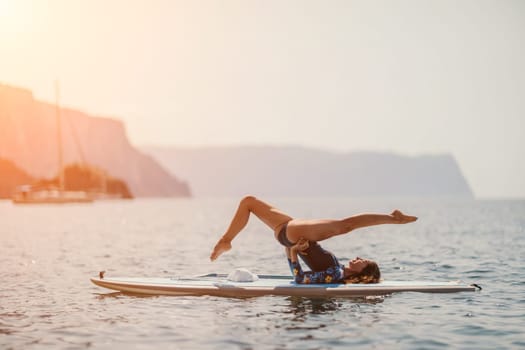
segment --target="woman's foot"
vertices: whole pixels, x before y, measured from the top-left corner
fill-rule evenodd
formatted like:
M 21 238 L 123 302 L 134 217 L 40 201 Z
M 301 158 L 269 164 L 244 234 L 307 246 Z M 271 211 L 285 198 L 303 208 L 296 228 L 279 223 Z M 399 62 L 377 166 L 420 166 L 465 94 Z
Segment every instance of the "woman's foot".
M 210 256 L 210 260 L 213 261 L 215 260 L 223 253 L 230 250 L 232 246 L 231 247 L 231 242 L 226 241 L 221 239 L 216 245 L 213 250 Z
M 418 217 L 406 215 L 402 213 L 402 212 L 398 210 L 394 210 L 391 214 L 396 221 L 396 223 L 403 224 L 404 224 L 416 221 Z

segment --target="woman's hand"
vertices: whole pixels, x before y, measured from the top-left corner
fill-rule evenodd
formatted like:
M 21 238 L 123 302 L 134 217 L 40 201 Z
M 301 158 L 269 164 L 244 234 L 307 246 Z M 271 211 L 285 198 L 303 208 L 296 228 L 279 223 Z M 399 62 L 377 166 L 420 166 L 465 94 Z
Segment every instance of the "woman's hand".
M 301 237 L 296 243 L 295 245 L 291 247 L 291 250 L 297 253 L 298 252 L 304 252 L 309 246 L 309 241 L 303 237 Z
M 289 249 L 291 257 L 291 261 L 295 263 L 296 262 L 298 261 L 297 256 L 298 252 L 299 252 L 304 255 L 305 255 L 304 251 L 309 247 L 309 241 L 302 237 L 296 242 L 296 244 Z

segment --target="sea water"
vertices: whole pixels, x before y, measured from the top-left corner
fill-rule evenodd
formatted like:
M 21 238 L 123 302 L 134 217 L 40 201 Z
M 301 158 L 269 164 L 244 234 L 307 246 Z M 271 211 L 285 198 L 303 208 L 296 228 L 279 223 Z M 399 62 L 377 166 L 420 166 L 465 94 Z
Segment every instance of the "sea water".
M 379 263 L 384 280 L 461 280 L 482 285 L 483 291 L 448 294 L 398 293 L 383 297 L 314 299 L 310 298 L 272 296 L 253 298 L 138 296 L 112 292 L 91 284 L 88 278 L 105 269 L 107 276 L 137 276 L 154 277 L 191 276 L 213 272 L 227 273 L 240 266 L 260 274 L 289 274 L 283 248 L 276 242 L 271 231 L 253 217 L 247 227 L 233 242 L 233 249 L 212 263 L 208 258 L 214 244 L 227 227 L 237 205 L 237 198 L 219 199 L 157 199 L 122 201 L 103 201 L 90 204 L 58 205 L 14 205 L 7 201 L 0 202 L 0 349 L 66 349 L 70 348 L 127 349 L 169 348 L 174 349 L 390 349 L 432 349 L 449 348 L 486 349 L 525 348 L 525 201 L 395 198 L 276 198 L 267 200 L 295 218 L 340 218 L 363 212 L 391 212 L 395 207 L 420 218 L 415 224 L 387 225 L 363 229 L 322 242 L 323 247 L 332 251 L 344 262 L 357 256 L 373 259 Z

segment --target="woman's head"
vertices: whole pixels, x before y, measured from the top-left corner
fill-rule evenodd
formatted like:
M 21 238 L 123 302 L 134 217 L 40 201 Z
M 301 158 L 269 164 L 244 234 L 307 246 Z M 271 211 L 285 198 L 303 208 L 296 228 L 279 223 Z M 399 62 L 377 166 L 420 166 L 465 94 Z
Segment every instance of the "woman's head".
M 357 257 L 350 261 L 348 265 L 344 270 L 344 277 L 345 283 L 379 283 L 381 275 L 378 265 L 373 261 Z

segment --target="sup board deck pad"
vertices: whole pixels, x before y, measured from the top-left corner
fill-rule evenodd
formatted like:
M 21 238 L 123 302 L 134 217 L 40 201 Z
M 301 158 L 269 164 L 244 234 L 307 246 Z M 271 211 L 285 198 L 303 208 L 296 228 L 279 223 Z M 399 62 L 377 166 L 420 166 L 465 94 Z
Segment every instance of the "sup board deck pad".
M 234 282 L 227 279 L 227 275 L 219 274 L 209 274 L 202 276 L 187 278 L 178 277 L 168 278 L 150 278 L 122 277 L 106 278 L 94 277 L 90 280 L 98 286 L 122 292 L 152 295 L 198 296 L 205 295 L 231 297 L 250 297 L 270 295 L 287 296 L 322 297 L 347 297 L 391 294 L 395 292 L 413 292 L 446 293 L 470 291 L 474 291 L 481 288 L 475 284 L 469 285 L 463 284 L 458 281 L 443 282 L 423 281 L 385 281 L 375 284 L 296 284 L 290 276 L 268 275 L 259 275 L 259 280 L 252 282 Z

